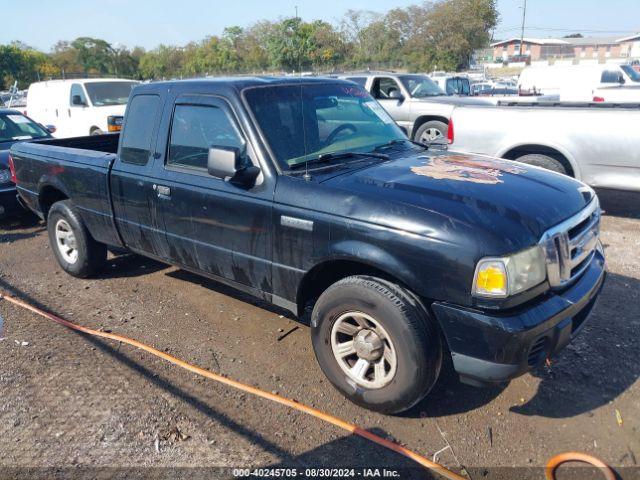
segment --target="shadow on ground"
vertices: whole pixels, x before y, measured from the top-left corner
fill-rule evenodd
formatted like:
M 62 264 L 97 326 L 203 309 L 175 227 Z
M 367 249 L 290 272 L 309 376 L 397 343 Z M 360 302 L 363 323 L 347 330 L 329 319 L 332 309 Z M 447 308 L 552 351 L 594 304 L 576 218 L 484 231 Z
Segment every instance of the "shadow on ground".
M 154 273 L 171 267 L 169 265 L 141 256 L 129 253 L 119 254 L 114 257 L 109 259 L 101 270 L 95 275 L 95 279 L 101 280 L 117 278 L 129 278 L 138 277 Z
M 175 270 L 167 273 L 167 276 L 187 282 L 193 283 L 227 296 L 255 306 L 262 309 L 285 317 L 291 320 L 299 322 L 304 324 L 308 324 L 308 319 L 304 318 L 300 319 L 287 310 L 278 307 L 265 301 L 219 282 L 184 270 Z
M 605 189 L 597 189 L 597 194 L 599 198 L 602 210 L 608 215 L 612 216 L 630 218 L 640 219 L 640 192 L 635 192 Z
M 640 349 L 640 280 L 610 273 L 595 309 L 582 330 L 569 346 L 554 359 L 551 367 L 541 367 L 531 373 L 541 379 L 536 395 L 524 405 L 512 407 L 511 411 L 524 415 L 534 415 L 552 418 L 565 418 L 585 413 L 607 404 L 619 396 L 635 383 L 640 375 L 638 356 Z
M 38 236 L 42 232 L 46 232 L 46 227 L 40 220 L 38 217 L 30 213 L 26 213 L 24 214 L 0 219 L 0 228 L 6 231 L 0 234 L 0 242 L 5 243 L 9 243 Z M 30 229 L 25 232 L 24 229 Z M 20 230 L 15 232 L 12 230 Z

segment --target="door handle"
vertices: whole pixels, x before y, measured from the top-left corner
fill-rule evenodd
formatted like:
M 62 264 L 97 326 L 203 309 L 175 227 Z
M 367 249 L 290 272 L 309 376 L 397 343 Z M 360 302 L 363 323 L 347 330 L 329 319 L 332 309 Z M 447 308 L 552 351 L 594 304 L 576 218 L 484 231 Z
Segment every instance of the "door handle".
M 171 196 L 171 191 L 170 187 L 166 186 L 159 185 L 153 184 L 153 189 L 157 192 L 157 196 L 160 198 L 170 198 Z

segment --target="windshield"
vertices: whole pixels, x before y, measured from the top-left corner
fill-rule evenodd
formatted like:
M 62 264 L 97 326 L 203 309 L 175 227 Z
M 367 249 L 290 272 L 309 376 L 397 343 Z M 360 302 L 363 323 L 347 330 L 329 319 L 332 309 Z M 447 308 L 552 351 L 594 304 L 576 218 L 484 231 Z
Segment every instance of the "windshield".
M 443 90 L 433 81 L 428 77 L 420 75 L 406 75 L 399 78 L 412 98 L 420 98 L 436 96 L 441 96 L 445 94 Z
M 125 105 L 128 101 L 129 95 L 133 87 L 137 85 L 137 82 L 130 81 L 132 82 L 90 82 L 84 84 L 93 106 Z
M 46 130 L 26 117 L 16 112 L 17 113 L 0 113 L 0 143 L 5 142 L 9 142 L 47 137 L 49 136 Z
M 290 85 L 250 88 L 246 90 L 245 97 L 254 116 L 268 143 L 273 154 L 284 170 L 329 153 L 354 152 L 370 152 L 376 147 L 398 139 L 407 138 L 387 113 L 365 90 L 359 86 L 348 84 L 325 84 Z
M 621 67 L 624 71 L 630 78 L 632 81 L 636 82 L 640 82 L 640 73 L 631 66 L 629 65 L 622 65 Z

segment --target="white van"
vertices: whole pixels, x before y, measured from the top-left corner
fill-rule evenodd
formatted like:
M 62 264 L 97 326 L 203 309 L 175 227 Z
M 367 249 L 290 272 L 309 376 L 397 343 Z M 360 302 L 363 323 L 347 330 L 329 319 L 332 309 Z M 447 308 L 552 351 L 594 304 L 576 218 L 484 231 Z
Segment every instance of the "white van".
M 592 101 L 595 92 L 599 89 L 615 86 L 626 88 L 640 85 L 637 75 L 631 76 L 625 65 L 599 64 L 597 65 L 575 65 L 541 66 L 526 67 L 520 75 L 518 82 L 518 89 L 521 95 L 558 95 L 561 101 Z
M 76 79 L 72 80 L 56 80 L 33 83 L 28 90 L 26 111 L 31 118 L 44 125 L 53 125 L 57 128 L 55 136 L 60 138 L 98 134 L 119 130 L 131 89 L 140 82 L 122 79 Z

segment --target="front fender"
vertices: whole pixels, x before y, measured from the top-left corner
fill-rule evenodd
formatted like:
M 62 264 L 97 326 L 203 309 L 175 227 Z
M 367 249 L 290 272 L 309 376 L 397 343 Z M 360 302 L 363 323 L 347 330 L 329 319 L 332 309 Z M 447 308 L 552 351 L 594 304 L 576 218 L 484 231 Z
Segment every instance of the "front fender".
M 421 285 L 420 279 L 406 262 L 406 260 L 397 256 L 377 245 L 359 240 L 343 240 L 332 245 L 328 256 L 323 259 L 318 263 L 324 263 L 334 261 L 349 261 L 356 262 L 381 271 L 391 277 L 396 278 L 404 284 L 415 288 Z

